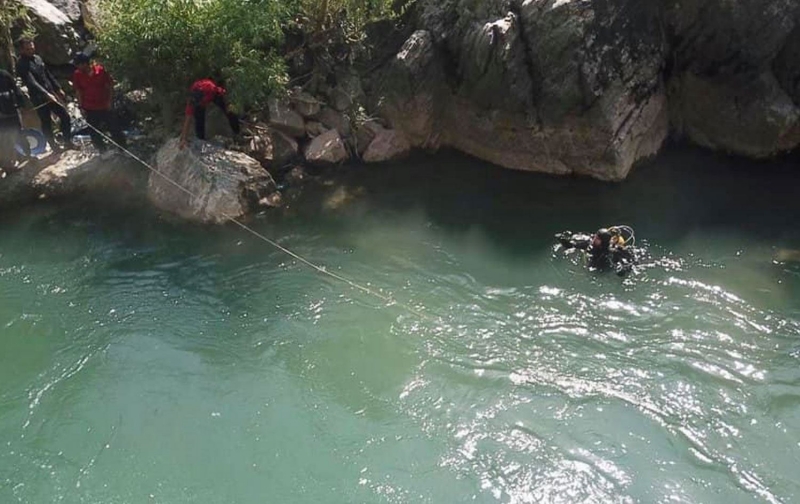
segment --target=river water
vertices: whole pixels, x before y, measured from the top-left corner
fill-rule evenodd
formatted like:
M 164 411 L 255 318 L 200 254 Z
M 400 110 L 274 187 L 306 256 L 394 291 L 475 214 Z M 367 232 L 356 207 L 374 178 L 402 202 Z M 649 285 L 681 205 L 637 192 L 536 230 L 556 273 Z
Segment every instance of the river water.
M 313 271 L 234 227 L 208 228 L 173 222 L 129 200 L 44 204 L 0 215 L 0 503 L 345 503 L 800 502 L 800 266 L 772 261 L 778 248 L 800 248 L 799 173 L 790 161 L 769 165 L 746 163 L 675 147 L 619 185 L 504 171 L 461 156 L 445 155 L 388 166 L 349 169 L 325 183 L 311 184 L 286 208 L 253 219 L 253 227 L 322 266 L 396 300 L 392 305 Z M 628 278 L 588 272 L 577 259 L 554 250 L 552 234 L 565 229 L 585 231 L 621 222 L 634 226 L 646 252 L 642 266 Z

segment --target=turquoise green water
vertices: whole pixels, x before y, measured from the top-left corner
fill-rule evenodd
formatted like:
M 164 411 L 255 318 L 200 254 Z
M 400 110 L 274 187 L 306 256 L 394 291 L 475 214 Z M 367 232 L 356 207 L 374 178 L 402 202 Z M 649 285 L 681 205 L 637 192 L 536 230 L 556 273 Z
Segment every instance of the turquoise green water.
M 311 185 L 285 210 L 255 218 L 253 226 L 308 258 L 425 312 L 425 318 L 362 294 L 305 268 L 234 228 L 205 228 L 171 222 L 134 204 L 70 202 L 0 214 L 0 503 L 484 502 L 800 502 L 800 267 L 771 261 L 777 247 L 800 248 L 798 181 L 792 166 L 748 165 L 692 151 L 674 150 L 619 185 L 502 171 L 462 157 L 444 156 L 392 166 L 353 170 L 327 185 Z M 625 279 L 591 273 L 553 250 L 551 235 L 564 229 L 586 230 L 623 221 L 634 226 L 650 253 L 637 274 Z

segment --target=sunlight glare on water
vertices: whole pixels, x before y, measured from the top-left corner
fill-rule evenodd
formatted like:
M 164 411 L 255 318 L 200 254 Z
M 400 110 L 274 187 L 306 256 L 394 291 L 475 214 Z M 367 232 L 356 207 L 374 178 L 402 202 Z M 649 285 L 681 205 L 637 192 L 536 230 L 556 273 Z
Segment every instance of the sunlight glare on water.
M 800 267 L 772 261 L 777 248 L 800 248 L 794 173 L 788 168 L 749 165 L 677 148 L 619 185 L 502 171 L 465 158 L 447 155 L 390 166 L 346 171 L 326 184 L 312 184 L 285 209 L 253 220 L 252 226 L 309 259 L 399 301 L 390 305 L 321 275 L 235 228 L 211 228 L 171 222 L 143 208 L 74 202 L 3 213 L 0 222 L 0 502 L 46 503 L 333 502 L 564 502 L 798 502 L 800 486 L 795 475 L 800 459 Z M 554 250 L 552 234 L 564 230 L 587 231 L 614 223 L 632 224 L 647 252 L 636 274 L 625 279 L 586 271 L 579 259 Z

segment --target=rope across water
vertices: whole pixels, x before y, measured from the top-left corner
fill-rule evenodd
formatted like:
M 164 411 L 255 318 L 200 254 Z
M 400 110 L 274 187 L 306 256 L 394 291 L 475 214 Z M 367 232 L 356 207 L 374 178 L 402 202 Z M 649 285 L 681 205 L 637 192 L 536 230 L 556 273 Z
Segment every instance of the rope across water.
M 232 216 L 223 214 L 224 218 L 255 237 L 317 272 L 336 280 L 364 293 L 374 297 L 389 305 L 395 305 L 400 307 L 412 314 L 426 320 L 432 321 L 431 317 L 419 309 L 396 300 L 391 295 L 385 295 L 359 283 L 343 275 L 332 272 L 269 238 Z M 87 122 L 88 126 L 100 135 L 107 141 L 163 179 L 184 193 L 194 198 L 199 198 L 197 195 L 157 169 L 126 148 L 122 146 L 107 135 Z

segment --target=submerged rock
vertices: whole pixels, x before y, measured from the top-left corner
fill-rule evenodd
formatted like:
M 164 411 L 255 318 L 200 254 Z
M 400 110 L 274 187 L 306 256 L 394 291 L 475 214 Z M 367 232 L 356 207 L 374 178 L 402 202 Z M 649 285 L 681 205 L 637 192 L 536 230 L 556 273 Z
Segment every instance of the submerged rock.
M 226 150 L 206 142 L 195 141 L 190 148 L 179 150 L 179 140 L 174 139 L 167 142 L 156 154 L 156 167 L 159 172 L 182 187 L 181 189 L 157 173 L 150 174 L 148 194 L 151 200 L 157 207 L 186 219 L 207 223 L 223 223 L 230 218 L 239 218 L 254 211 L 261 200 L 277 190 L 274 180 L 258 161 L 242 153 Z

